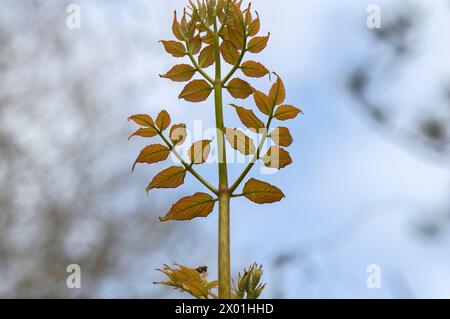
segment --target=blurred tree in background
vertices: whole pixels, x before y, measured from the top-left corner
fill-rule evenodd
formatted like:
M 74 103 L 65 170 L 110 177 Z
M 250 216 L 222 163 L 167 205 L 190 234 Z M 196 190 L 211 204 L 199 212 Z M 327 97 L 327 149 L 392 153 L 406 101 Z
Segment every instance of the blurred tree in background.
M 431 63 L 433 59 L 448 59 L 441 48 L 429 45 L 427 39 L 432 38 L 434 25 L 438 26 L 437 21 L 450 18 L 450 6 L 443 6 L 443 11 L 438 13 L 428 10 L 424 4 L 417 1 L 393 1 L 382 4 L 382 29 L 366 29 L 369 46 L 359 61 L 348 67 L 345 90 L 349 93 L 354 103 L 348 103 L 374 131 L 384 137 L 389 142 L 425 162 L 443 169 L 450 169 L 450 75 L 445 68 L 429 69 L 424 70 L 424 66 L 435 65 L 439 67 L 439 63 Z M 337 249 L 352 240 L 356 232 L 372 217 L 383 212 L 384 206 L 382 202 L 374 207 L 366 207 L 357 211 L 335 231 L 323 237 L 302 241 L 296 248 L 283 251 L 273 258 L 272 266 L 277 275 L 275 297 L 284 298 L 284 285 L 292 280 L 293 272 L 288 269 L 297 266 L 296 272 L 299 282 L 318 282 L 327 276 L 327 268 L 333 268 L 335 276 L 325 280 L 329 287 L 335 285 L 348 286 L 350 281 L 358 282 L 335 259 L 330 266 L 314 255 L 318 253 L 325 253 Z M 421 207 L 416 212 L 419 217 L 411 223 L 416 239 L 435 239 L 450 231 L 450 201 L 445 205 L 430 203 L 431 214 L 424 215 Z M 387 281 L 393 297 L 410 298 L 415 296 L 409 281 L 398 268 Z M 408 77 L 423 77 L 424 82 L 422 87 L 409 86 Z M 448 41 L 448 36 L 443 34 L 442 41 Z M 360 211 L 366 213 L 362 217 Z
M 177 242 L 176 249 L 185 249 L 178 238 L 193 228 L 173 231 L 177 226 L 155 227 L 158 205 L 154 198 L 141 196 L 142 186 L 149 181 L 132 182 L 130 160 L 123 149 L 127 143 L 124 118 L 133 95 L 146 94 L 149 89 L 135 83 L 128 72 L 132 60 L 137 60 L 142 53 L 149 51 L 148 42 L 141 41 L 126 45 L 142 32 L 138 26 L 127 28 L 114 28 L 114 32 L 105 27 L 105 17 L 98 16 L 96 28 L 87 25 L 81 34 L 66 28 L 66 8 L 68 4 L 63 1 L 2 1 L 0 15 L 0 279 L 0 297 L 100 297 L 104 296 L 133 297 L 153 297 L 162 296 L 151 284 L 152 258 L 161 253 L 157 248 L 162 240 L 168 250 Z M 71 263 L 79 264 L 82 271 L 81 289 L 67 289 L 66 284 L 66 267 Z
M 446 69 L 430 69 L 432 76 L 423 76 L 423 60 L 428 62 L 432 59 L 446 59 L 444 49 L 427 47 L 427 39 L 430 35 L 430 26 L 440 19 L 422 8 L 423 4 L 408 3 L 396 11 L 394 6 L 390 7 L 396 12 L 386 17 L 383 27 L 369 31 L 374 50 L 364 59 L 364 63 L 355 66 L 349 75 L 348 89 L 355 101 L 356 109 L 371 126 L 391 142 L 427 163 L 450 170 L 450 75 Z M 438 236 L 439 232 L 449 230 L 450 218 L 450 201 L 449 206 L 436 213 L 436 218 L 419 221 L 417 230 L 427 237 Z M 409 76 L 427 78 L 421 87 L 407 86 Z M 442 14 L 450 20 L 450 7 L 447 7 Z M 395 90 L 394 95 L 389 94 Z

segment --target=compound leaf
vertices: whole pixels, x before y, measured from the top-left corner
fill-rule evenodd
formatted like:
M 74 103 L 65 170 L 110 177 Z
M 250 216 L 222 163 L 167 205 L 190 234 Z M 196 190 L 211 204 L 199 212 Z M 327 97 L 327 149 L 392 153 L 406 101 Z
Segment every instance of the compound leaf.
M 248 128 L 257 133 L 261 131 L 260 130 L 265 128 L 265 126 L 263 122 L 256 116 L 252 110 L 246 109 L 242 107 L 232 104 L 232 105 L 235 109 L 242 123 Z
M 256 18 L 252 21 L 251 22 L 248 27 L 248 35 L 251 37 L 255 36 L 259 33 L 260 29 L 260 20 L 258 12 L 256 12 L 257 18 Z
M 186 54 L 186 50 L 184 45 L 180 42 L 179 42 L 171 40 L 169 41 L 161 41 L 162 45 L 163 44 L 166 51 L 168 53 L 175 57 L 184 57 Z
M 160 284 L 179 289 L 179 290 L 187 292 L 193 296 L 199 299 L 205 299 L 210 296 L 217 299 L 217 296 L 210 290 L 212 290 L 218 287 L 218 282 L 216 281 L 209 282 L 202 276 L 197 268 L 189 268 L 176 263 L 173 264 L 179 268 L 172 268 L 165 264 L 163 269 L 156 269 L 166 275 L 168 280 L 157 282 L 154 284 Z
M 167 129 L 169 127 L 171 120 L 170 116 L 166 110 L 162 110 L 158 115 L 156 120 L 156 124 L 161 131 L 163 131 Z
M 180 166 L 173 166 L 169 168 L 162 171 L 155 176 L 146 189 L 147 193 L 148 192 L 153 189 L 161 189 L 176 188 L 183 184 L 186 175 L 186 171 L 184 167 Z
M 188 83 L 180 94 L 179 97 L 181 99 L 185 99 L 186 101 L 193 102 L 201 102 L 207 99 L 211 93 L 213 89 L 205 80 L 194 80 L 189 83 Z
M 209 67 L 210 65 L 214 64 L 215 60 L 215 49 L 214 45 L 210 45 L 210 46 L 205 47 L 200 53 L 198 60 L 199 65 L 203 68 Z
M 253 89 L 249 83 L 243 80 L 238 78 L 234 78 L 228 83 L 227 88 L 228 91 L 234 98 L 239 99 L 245 99 L 253 93 Z
M 209 293 L 208 289 L 204 285 L 202 282 L 192 281 L 188 282 L 187 281 L 184 285 L 188 290 L 190 294 L 198 299 L 205 299 L 208 297 Z
M 232 65 L 235 65 L 239 60 L 240 55 L 238 49 L 234 46 L 232 42 L 228 40 L 226 40 L 222 42 L 220 49 L 223 57 L 226 62 Z
M 268 74 L 269 74 L 269 71 L 265 66 L 258 62 L 252 61 L 246 61 L 248 62 L 244 62 L 241 66 L 241 69 L 244 74 L 249 77 L 259 78 L 263 77 Z
M 270 115 L 272 112 L 273 105 L 270 99 L 267 95 L 260 91 L 255 90 L 253 94 L 254 101 L 256 105 L 261 112 L 266 115 Z
M 144 127 L 154 127 L 155 124 L 151 116 L 144 114 L 138 114 L 129 117 L 128 120 L 131 120 L 137 124 Z
M 170 131 L 170 133 L 169 135 L 170 139 L 174 145 L 179 145 L 183 144 L 186 139 L 187 135 L 186 126 L 185 124 L 175 124 L 177 125 L 173 125 Z
M 202 37 L 201 38 L 202 42 L 208 45 L 214 45 L 214 39 L 211 33 L 210 32 L 206 32 L 208 33 Z
M 235 128 L 236 129 L 232 129 L 226 128 L 226 137 L 231 146 L 236 150 L 237 150 L 244 155 L 248 155 L 253 154 L 257 151 L 256 150 L 253 140 L 251 139 L 239 130 Z
M 268 35 L 269 36 L 255 37 L 251 40 L 249 42 L 247 46 L 247 50 L 252 53 L 258 53 L 264 50 L 267 45 L 270 36 L 270 32 Z
M 269 97 L 272 102 L 274 106 L 282 104 L 285 100 L 286 96 L 286 90 L 283 82 L 279 76 L 277 74 L 277 80 L 272 86 L 269 93 Z
M 201 164 L 205 163 L 208 158 L 210 151 L 211 145 L 210 147 L 211 141 L 212 140 L 202 140 L 197 142 L 192 145 L 188 152 L 191 162 L 191 163 L 196 164 Z
M 227 29 L 227 35 L 229 40 L 238 50 L 242 50 L 244 42 L 244 37 L 243 33 L 236 29 L 229 27 Z
M 284 127 L 277 127 L 272 131 L 270 135 L 275 144 L 279 146 L 286 147 L 290 146 L 292 144 L 293 140 L 288 128 Z
M 253 202 L 260 204 L 265 204 L 277 202 L 283 199 L 285 196 L 281 190 L 274 186 L 262 181 L 251 178 L 245 185 L 243 191 L 243 195 L 248 199 Z
M 174 11 L 174 15 L 172 27 L 172 31 L 174 35 L 178 40 L 183 41 L 184 41 L 184 38 L 182 30 L 180 24 L 177 19 L 177 15 L 176 11 Z
M 136 160 L 133 166 L 133 171 L 137 163 L 146 163 L 150 164 L 159 162 L 167 159 L 170 153 L 170 149 L 167 147 L 163 145 L 159 144 L 153 144 L 155 145 L 150 145 L 144 148 Z
M 207 217 L 213 210 L 216 201 L 213 197 L 208 194 L 204 193 L 197 193 L 192 196 L 187 197 L 183 198 L 173 205 L 165 217 L 159 218 L 163 222 L 170 220 L 175 220 L 180 221 L 191 220 L 198 217 Z
M 181 64 L 175 66 L 165 74 L 164 75 L 160 75 L 160 77 L 165 78 L 171 79 L 172 81 L 179 82 L 183 82 L 191 80 L 195 73 L 196 73 L 196 69 L 191 66 L 187 64 Z
M 292 162 L 289 152 L 281 148 L 274 146 L 272 146 L 266 154 L 267 155 L 264 155 L 262 159 L 264 163 L 264 165 L 268 167 L 273 168 L 281 169 L 291 164 Z
M 155 136 L 158 135 L 158 131 L 155 129 L 151 127 L 147 128 L 140 128 L 129 137 L 129 139 L 130 139 L 135 136 L 138 136 L 146 138 L 150 138 Z
M 296 118 L 299 113 L 303 114 L 303 112 L 299 109 L 291 105 L 280 105 L 275 112 L 274 117 L 279 120 L 283 121 Z
M 197 55 L 200 51 L 202 46 L 202 40 L 200 36 L 198 35 L 197 35 L 190 40 L 189 44 L 191 52 L 193 55 Z

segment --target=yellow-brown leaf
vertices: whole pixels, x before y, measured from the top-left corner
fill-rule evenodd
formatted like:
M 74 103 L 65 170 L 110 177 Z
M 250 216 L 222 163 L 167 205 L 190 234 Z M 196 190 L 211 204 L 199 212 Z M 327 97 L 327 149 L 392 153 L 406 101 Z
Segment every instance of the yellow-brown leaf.
M 129 117 L 128 120 L 131 120 L 137 124 L 144 127 L 154 127 L 155 124 L 151 116 L 144 114 L 138 114 Z
M 227 29 L 227 34 L 228 38 L 231 42 L 238 50 L 242 50 L 244 43 L 244 37 L 243 33 L 233 28 L 229 27 Z
M 212 290 L 218 287 L 218 280 L 209 282 L 202 276 L 197 268 L 189 268 L 176 263 L 173 264 L 179 268 L 177 269 L 172 268 L 165 264 L 163 269 L 156 269 L 161 272 L 167 276 L 169 280 L 159 282 L 155 282 L 155 284 L 160 284 L 165 285 L 176 288 L 189 293 L 193 296 L 199 299 L 205 299 L 210 296 L 215 299 L 219 298 L 210 290 Z
M 240 55 L 238 49 L 233 45 L 231 41 L 226 40 L 222 42 L 220 49 L 223 57 L 226 62 L 232 65 L 236 64 L 238 62 Z
M 172 81 L 179 82 L 189 81 L 193 77 L 196 72 L 195 68 L 187 64 L 181 64 L 175 66 L 165 74 L 164 75 L 160 75 L 160 77 L 165 78 L 171 79 Z
M 192 21 L 190 21 L 187 26 L 185 33 L 186 33 L 186 37 L 190 40 L 194 37 L 196 30 L 194 26 Z
M 277 80 L 272 86 L 269 93 L 269 97 L 272 102 L 274 106 L 282 104 L 285 100 L 286 96 L 286 90 L 283 82 L 279 76 L 277 74 Z
M 174 15 L 172 27 L 172 31 L 174 35 L 178 40 L 183 41 L 184 41 L 184 38 L 183 33 L 181 29 L 181 27 L 177 19 L 177 16 L 176 11 L 174 11 Z
M 248 27 L 248 35 L 251 37 L 256 36 L 260 30 L 260 21 L 258 12 L 256 12 L 257 18 L 256 18 L 252 21 Z
M 166 110 L 162 110 L 158 115 L 156 120 L 156 124 L 161 131 L 163 131 L 167 129 L 169 127 L 171 120 L 170 116 Z
M 224 11 L 225 5 L 226 0 L 219 0 L 217 1 L 217 5 L 216 9 L 219 16 L 223 15 Z
M 208 45 L 214 45 L 214 39 L 211 33 L 207 32 L 207 34 L 201 38 L 202 42 Z
M 196 164 L 201 164 L 205 163 L 208 158 L 210 152 L 210 148 L 211 140 L 202 140 L 197 142 L 192 145 L 188 152 L 191 162 L 191 163 Z
M 194 80 L 189 83 L 188 83 L 180 94 L 179 97 L 181 99 L 185 99 L 186 101 L 195 102 L 201 102 L 207 99 L 211 93 L 213 89 L 205 80 Z
M 258 78 L 263 77 L 268 74 L 269 74 L 269 71 L 265 66 L 258 62 L 252 61 L 247 61 L 242 64 L 241 67 L 242 72 L 247 76 L 250 77 Z
M 189 282 L 185 283 L 185 285 L 189 291 L 190 294 L 195 297 L 199 299 L 207 299 L 209 292 L 207 288 L 200 282 L 194 281 Z
M 258 53 L 264 50 L 267 45 L 270 36 L 270 32 L 268 35 L 268 36 L 259 37 L 255 37 L 251 40 L 249 42 L 247 46 L 247 50 L 252 53 Z
M 167 53 L 168 53 L 175 57 L 183 57 L 186 55 L 186 51 L 185 47 L 182 43 L 175 41 L 169 40 L 171 41 L 160 41 L 162 42 Z
M 232 129 L 226 128 L 226 137 L 228 141 L 232 147 L 240 152 L 241 154 L 246 155 L 255 154 L 256 150 L 253 140 L 237 129 Z
M 182 199 L 172 206 L 172 207 L 165 217 L 159 219 L 162 221 L 175 220 L 179 221 L 190 220 L 199 217 L 207 217 L 213 210 L 216 201 L 213 197 L 208 194 L 204 193 L 197 193 L 192 196 L 186 197 Z
M 195 27 L 200 33 L 207 32 L 208 32 L 208 29 L 200 22 L 196 24 L 195 23 Z
M 147 128 L 140 128 L 129 137 L 129 139 L 130 139 L 135 136 L 143 137 L 146 138 L 150 138 L 155 136 L 158 135 L 158 131 L 155 129 L 151 127 Z
M 245 81 L 238 78 L 234 78 L 228 83 L 227 88 L 228 91 L 234 98 L 239 99 L 245 99 L 253 93 L 253 89 L 248 82 Z
M 198 64 L 203 68 L 209 67 L 210 65 L 214 64 L 215 60 L 215 50 L 214 45 L 212 45 L 205 47 L 200 53 L 200 54 L 198 58 Z
M 256 116 L 252 110 L 249 110 L 239 106 L 231 104 L 235 108 L 238 115 L 242 123 L 248 128 L 257 133 L 259 133 L 263 128 L 264 130 L 265 126 L 263 122 Z
M 170 281 L 160 282 L 156 282 L 156 284 L 164 284 L 176 287 L 182 288 L 185 283 L 189 281 L 197 281 L 201 283 L 202 279 L 199 273 L 194 269 L 186 267 L 176 263 L 173 264 L 179 267 L 179 269 L 175 269 L 168 266 L 169 265 L 164 265 L 164 269 L 156 269 L 163 273 L 167 276 Z
M 293 140 L 288 128 L 284 127 L 277 127 L 272 131 L 270 135 L 275 144 L 279 146 L 286 147 L 290 146 L 292 144 Z
M 167 159 L 170 153 L 170 149 L 167 147 L 163 145 L 157 144 L 153 144 L 155 145 L 150 145 L 144 148 L 136 160 L 133 166 L 133 171 L 137 163 L 146 163 L 150 164 L 159 162 Z
M 187 22 L 186 13 L 185 11 L 182 17 L 180 22 L 181 30 L 185 32 L 186 32 L 187 28 Z
M 179 145 L 183 144 L 186 139 L 187 135 L 186 126 L 185 124 L 175 124 L 177 125 L 173 125 L 170 131 L 170 139 L 174 145 Z
M 289 153 L 285 150 L 281 148 L 274 146 L 272 146 L 269 150 L 266 155 L 264 155 L 262 159 L 264 163 L 264 165 L 268 167 L 273 168 L 281 169 L 291 164 L 292 160 Z
M 253 96 L 255 103 L 260 111 L 264 114 L 269 116 L 272 112 L 273 105 L 270 99 L 267 95 L 260 91 L 255 90 Z
M 238 6 L 234 6 L 232 15 L 230 20 L 228 24 L 234 29 L 238 32 L 243 35 L 244 34 L 244 30 L 245 24 L 243 12 L 241 10 Z
M 176 188 L 183 184 L 186 175 L 186 171 L 184 167 L 180 166 L 173 166 L 169 168 L 162 171 L 155 176 L 146 189 L 147 193 L 148 192 L 153 189 L 161 189 Z
M 283 121 L 296 118 L 299 113 L 303 114 L 303 112 L 297 108 L 291 105 L 281 105 L 276 110 L 274 115 L 276 119 Z
M 248 7 L 244 12 L 245 13 L 244 17 L 244 21 L 245 27 L 247 27 L 248 28 L 253 19 L 252 20 L 251 6 L 251 2 Z
M 265 182 L 251 178 L 244 187 L 243 191 L 243 195 L 248 199 L 256 203 L 261 204 L 265 204 L 277 202 L 283 199 L 285 196 L 282 191 L 278 188 Z
M 194 37 L 190 40 L 190 48 L 191 52 L 193 55 L 197 55 L 200 51 L 202 46 L 202 40 L 200 36 L 198 35 Z

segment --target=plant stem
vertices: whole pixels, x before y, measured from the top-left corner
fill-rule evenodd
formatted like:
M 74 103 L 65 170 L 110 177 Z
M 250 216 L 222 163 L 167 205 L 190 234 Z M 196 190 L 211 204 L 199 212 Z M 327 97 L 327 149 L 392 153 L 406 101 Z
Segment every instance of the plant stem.
M 222 81 L 222 85 L 225 85 L 228 81 L 234 74 L 239 68 L 247 51 L 247 37 L 246 30 L 244 30 L 244 39 L 243 48 L 240 55 L 238 60 L 236 63 L 227 75 Z
M 215 57 L 215 83 L 214 87 L 215 101 L 215 111 L 217 135 L 218 161 L 219 187 L 219 219 L 218 226 L 219 230 L 218 251 L 219 294 L 219 298 L 224 299 L 231 299 L 231 293 L 230 248 L 230 195 L 228 191 L 228 179 L 225 142 L 224 134 L 225 128 L 224 128 L 222 87 L 221 74 L 221 62 L 219 40 L 219 36 L 217 28 L 217 22 L 214 22 L 214 29 Z
M 219 254 L 219 299 L 231 299 L 231 276 L 230 245 L 230 195 L 226 193 L 219 194 L 219 240 L 218 244 Z

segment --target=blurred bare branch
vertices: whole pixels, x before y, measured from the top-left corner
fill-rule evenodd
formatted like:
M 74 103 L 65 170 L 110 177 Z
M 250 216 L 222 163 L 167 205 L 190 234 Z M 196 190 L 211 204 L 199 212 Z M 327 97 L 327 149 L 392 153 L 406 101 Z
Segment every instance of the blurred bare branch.
M 356 103 L 353 104 L 370 124 L 376 127 L 376 131 L 398 146 L 426 161 L 450 171 L 450 74 L 445 73 L 445 69 L 435 71 L 435 77 L 439 83 L 430 89 L 425 85 L 398 92 L 390 100 L 385 93 L 403 79 L 401 75 L 414 66 L 414 60 L 422 58 L 426 48 L 420 47 L 420 35 L 424 29 L 424 24 L 432 24 L 433 16 L 425 16 L 421 9 L 410 4 L 407 10 L 403 9 L 391 18 L 382 29 L 371 32 L 373 39 L 373 47 L 381 47 L 381 50 L 373 50 L 374 54 L 369 54 L 360 65 L 355 66 L 348 77 L 348 89 Z M 445 208 L 434 214 L 436 219 L 421 220 L 422 225 L 416 225 L 419 232 L 423 235 L 435 236 L 440 232 L 447 229 L 450 222 L 450 210 Z M 402 100 L 402 94 L 411 98 L 413 105 L 407 105 L 397 102 Z M 426 96 L 420 103 L 417 96 Z M 450 12 L 446 12 L 447 19 L 450 15 Z M 420 74 L 416 74 L 415 78 L 420 78 Z M 444 74 L 437 73 L 444 70 Z M 416 112 L 414 115 L 406 114 Z

